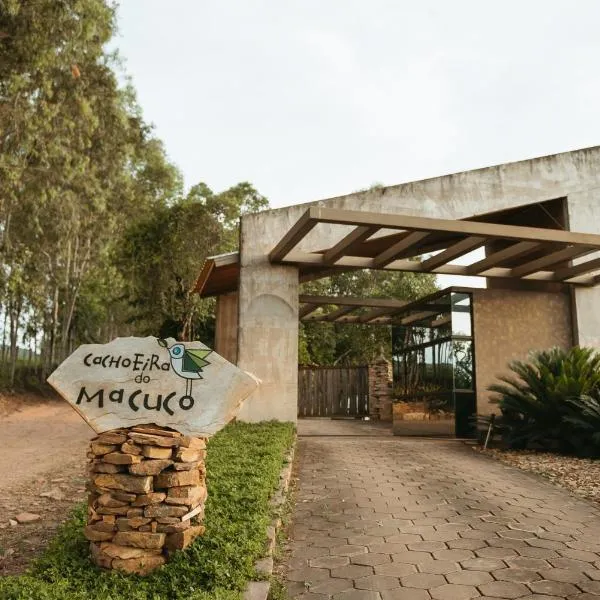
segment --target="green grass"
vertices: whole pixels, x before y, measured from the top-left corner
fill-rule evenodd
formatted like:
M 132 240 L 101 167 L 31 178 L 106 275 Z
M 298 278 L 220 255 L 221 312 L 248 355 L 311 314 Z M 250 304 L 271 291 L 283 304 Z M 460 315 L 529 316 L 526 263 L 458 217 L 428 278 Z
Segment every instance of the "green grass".
M 228 426 L 210 441 L 207 459 L 207 481 L 209 494 L 206 506 L 206 533 L 184 551 L 179 553 L 165 566 L 146 577 L 103 571 L 93 566 L 88 559 L 88 545 L 82 534 L 85 511 L 83 506 L 78 507 L 71 518 L 61 529 L 42 557 L 24 575 L 0 578 L 0 599 L 5 600 L 204 600 L 212 599 L 239 600 L 246 582 L 256 576 L 253 563 L 265 553 L 265 530 L 271 519 L 269 500 L 279 481 L 279 475 L 288 449 L 293 442 L 294 430 L 292 425 L 272 422 L 257 424 L 234 423 Z

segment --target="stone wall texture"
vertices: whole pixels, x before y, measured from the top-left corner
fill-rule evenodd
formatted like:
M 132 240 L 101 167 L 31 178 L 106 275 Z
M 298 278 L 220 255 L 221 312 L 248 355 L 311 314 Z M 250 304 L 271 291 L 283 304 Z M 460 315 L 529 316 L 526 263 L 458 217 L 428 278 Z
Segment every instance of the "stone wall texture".
M 497 381 L 498 375 L 510 373 L 508 365 L 511 360 L 526 360 L 530 351 L 543 350 L 553 347 L 569 348 L 573 342 L 570 296 L 566 293 L 558 293 L 512 290 L 489 289 L 473 292 L 473 310 L 477 399 L 477 412 L 484 415 L 499 412 L 498 407 L 489 401 L 493 394 L 487 390 L 488 386 Z
M 392 406 L 393 398 L 392 393 L 393 389 L 392 378 L 392 364 L 383 357 L 368 367 L 369 403 L 369 412 L 371 418 L 383 421 L 392 421 Z
M 92 561 L 98 566 L 143 575 L 164 564 L 172 552 L 187 547 L 196 537 L 204 532 L 202 522 L 207 492 L 205 482 L 205 439 L 185 436 L 173 430 L 152 425 L 107 431 L 93 439 L 90 445 L 88 519 L 84 534 L 89 541 Z

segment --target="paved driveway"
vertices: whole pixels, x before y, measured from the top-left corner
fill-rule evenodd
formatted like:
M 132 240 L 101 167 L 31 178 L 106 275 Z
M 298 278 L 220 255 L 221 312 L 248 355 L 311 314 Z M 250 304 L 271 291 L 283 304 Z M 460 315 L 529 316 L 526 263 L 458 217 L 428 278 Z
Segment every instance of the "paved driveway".
M 521 598 L 535 600 L 600 598 L 600 510 L 539 479 L 481 456 L 457 441 L 396 438 L 379 434 L 377 428 L 371 428 L 370 435 L 344 435 L 345 424 L 301 422 L 299 428 L 297 504 L 293 515 L 291 553 L 288 566 L 288 590 L 291 597 L 306 600 L 425 600 L 431 598 L 442 600 Z M 348 423 L 349 434 L 360 424 Z

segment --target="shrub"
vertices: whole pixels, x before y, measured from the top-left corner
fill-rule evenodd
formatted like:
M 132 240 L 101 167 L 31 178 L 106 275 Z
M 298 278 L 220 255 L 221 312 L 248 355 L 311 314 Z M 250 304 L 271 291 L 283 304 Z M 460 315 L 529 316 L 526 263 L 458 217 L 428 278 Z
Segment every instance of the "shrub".
M 590 457 L 600 457 L 600 400 L 598 397 L 598 390 L 594 391 L 595 396 L 583 395 L 578 398 L 571 398 L 566 399 L 572 410 L 564 419 L 565 423 L 573 430 L 572 442 L 576 449 L 578 455 Z
M 583 448 L 585 442 L 581 435 L 582 422 L 589 424 L 591 418 L 582 416 L 582 404 L 587 401 L 578 399 L 593 397 L 600 388 L 600 355 L 592 349 L 575 347 L 567 350 L 557 348 L 533 353 L 530 362 L 514 361 L 509 365 L 515 376 L 500 376 L 501 383 L 491 385 L 489 389 L 499 395 L 495 398 L 501 410 L 505 427 L 505 442 L 512 448 L 538 447 L 572 453 L 586 454 Z M 589 430 L 586 439 L 590 439 Z

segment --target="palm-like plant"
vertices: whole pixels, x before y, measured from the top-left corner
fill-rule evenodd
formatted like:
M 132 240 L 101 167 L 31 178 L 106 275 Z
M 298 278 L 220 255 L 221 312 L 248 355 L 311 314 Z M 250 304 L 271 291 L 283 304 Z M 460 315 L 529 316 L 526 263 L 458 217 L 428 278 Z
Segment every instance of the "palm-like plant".
M 590 457 L 596 457 L 600 456 L 600 401 L 597 396 L 584 395 L 578 398 L 571 398 L 567 400 L 572 410 L 570 414 L 564 417 L 564 421 L 568 424 L 573 431 L 573 444 L 576 448 L 577 454 Z
M 568 400 L 594 394 L 600 387 L 600 355 L 592 349 L 575 347 L 568 350 L 557 348 L 533 353 L 530 362 L 515 361 L 510 364 L 510 368 L 516 376 L 500 376 L 501 383 L 491 385 L 489 389 L 498 395 L 493 399 L 498 402 L 503 415 L 507 441 L 511 447 L 523 447 L 534 445 L 566 451 L 576 450 L 570 435 L 565 435 L 565 417 L 573 415 L 573 409 Z

